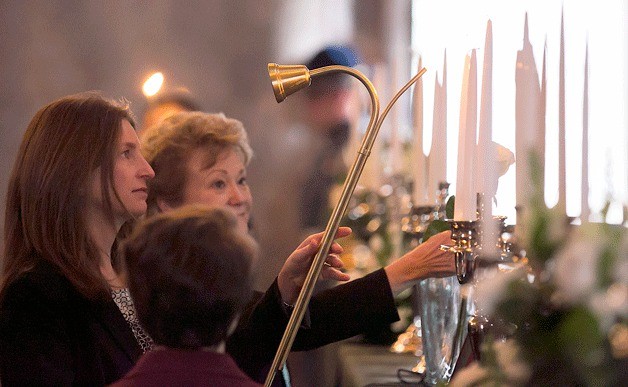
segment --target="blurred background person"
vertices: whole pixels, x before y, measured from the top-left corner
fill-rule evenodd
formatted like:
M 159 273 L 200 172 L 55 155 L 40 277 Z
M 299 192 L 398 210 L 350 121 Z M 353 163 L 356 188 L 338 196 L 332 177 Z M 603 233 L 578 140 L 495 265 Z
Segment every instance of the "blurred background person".
M 144 354 L 127 374 L 112 386 L 187 385 L 225 387 L 240 386 L 247 387 L 260 386 L 239 369 L 234 360 L 225 350 L 227 337 L 233 333 L 239 318 L 252 295 L 250 268 L 257 253 L 257 246 L 252 237 L 240 228 L 234 214 L 221 209 L 198 206 L 186 206 L 181 208 L 151 217 L 140 225 L 124 243 L 123 256 L 129 287 L 136 308 L 138 319 L 155 343 L 154 350 Z M 251 350 L 256 350 L 253 342 Z
M 142 128 L 139 132 L 139 136 L 146 129 L 179 112 L 186 111 L 199 111 L 203 109 L 200 104 L 188 89 L 184 88 L 178 88 L 171 91 L 163 91 L 148 99 L 148 106 L 144 113 L 142 123 Z
M 330 212 L 329 194 L 333 186 L 344 182 L 348 167 L 344 157 L 344 151 L 349 142 L 352 124 L 354 124 L 358 102 L 352 85 L 355 79 L 342 73 L 332 73 L 319 76 L 313 84 L 305 90 L 301 121 L 298 130 L 303 131 L 303 143 L 307 145 L 308 151 L 313 155 L 312 162 L 306 169 L 306 173 L 302 178 L 301 194 L 299 196 L 299 207 L 300 227 L 304 232 L 311 229 L 321 230 L 326 226 Z M 353 67 L 359 63 L 358 53 L 348 45 L 328 46 L 314 55 L 306 64 L 309 70 L 334 65 Z
M 294 210 L 291 214 L 286 211 L 277 212 L 279 217 L 290 217 L 296 232 L 294 238 L 298 240 L 302 236 L 314 230 L 321 230 L 325 228 L 335 202 L 331 202 L 330 197 L 332 190 L 343 183 L 351 161 L 346 154 L 353 128 L 359 116 L 360 103 L 355 87 L 357 80 L 342 73 L 332 73 L 319 76 L 304 92 L 295 96 L 299 105 L 296 121 L 289 129 L 288 140 L 293 146 L 287 153 L 285 164 L 281 169 L 286 171 L 281 185 L 291 187 L 296 195 L 284 195 L 281 205 Z M 289 361 L 292 379 L 297 386 L 334 386 L 341 382 L 340 377 L 338 351 L 340 342 L 314 350 L 290 354 Z M 334 65 L 354 67 L 360 63 L 360 57 L 356 49 L 348 45 L 331 45 L 323 48 L 310 57 L 305 64 L 309 70 Z M 337 285 L 334 280 L 324 280 L 317 283 L 315 292 Z M 295 201 L 287 205 L 286 201 Z M 282 238 L 278 234 L 274 238 Z

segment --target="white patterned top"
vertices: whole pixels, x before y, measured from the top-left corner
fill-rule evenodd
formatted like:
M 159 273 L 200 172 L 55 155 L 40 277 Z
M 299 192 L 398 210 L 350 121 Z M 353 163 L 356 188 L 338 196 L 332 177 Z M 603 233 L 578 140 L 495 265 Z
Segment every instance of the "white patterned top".
M 120 289 L 112 289 L 112 296 L 114 301 L 120 310 L 125 319 L 131 328 L 134 335 L 143 352 L 153 349 L 153 341 L 140 325 L 137 316 L 133 301 L 130 295 L 128 288 L 122 288 Z

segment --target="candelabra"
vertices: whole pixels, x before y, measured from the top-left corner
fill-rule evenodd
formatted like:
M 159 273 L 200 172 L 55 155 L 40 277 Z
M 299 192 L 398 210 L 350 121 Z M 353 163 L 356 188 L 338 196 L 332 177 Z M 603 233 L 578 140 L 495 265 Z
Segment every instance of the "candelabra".
M 454 246 L 441 246 L 441 250 L 453 252 L 456 271 L 456 275 L 460 284 L 464 284 L 470 281 L 473 277 L 476 266 L 476 250 L 478 247 L 479 237 L 477 227 L 478 221 L 473 220 L 469 221 L 448 220 L 451 230 L 451 237 L 454 241 Z
M 473 280 L 477 268 L 502 264 L 512 263 L 517 255 L 513 253 L 512 228 L 505 224 L 506 216 L 493 216 L 491 220 L 494 224 L 486 230 L 481 226 L 486 224 L 481 206 L 478 206 L 478 219 L 466 221 L 448 220 L 454 242 L 454 246 L 440 246 L 443 251 L 451 251 L 454 255 L 456 274 L 460 284 L 465 284 Z
M 470 284 L 471 281 L 476 282 L 483 280 L 480 269 L 488 268 L 496 266 L 501 269 L 519 260 L 520 253 L 514 253 L 517 249 L 513 242 L 513 228 L 505 224 L 506 216 L 494 216 L 489 220 L 485 219 L 484 202 L 479 195 L 478 200 L 478 220 L 464 221 L 448 220 L 451 229 L 454 245 L 450 247 L 442 245 L 441 249 L 453 252 L 456 266 L 456 273 L 460 284 Z M 480 356 L 482 343 L 487 335 L 491 335 L 494 339 L 501 340 L 511 336 L 517 327 L 505 321 L 495 319 L 474 308 L 472 299 L 473 295 L 471 287 L 463 298 L 463 302 L 468 303 L 470 312 L 466 319 L 460 314 L 459 325 L 459 333 L 466 324 L 467 337 L 462 345 L 460 357 L 457 363 L 466 365 L 473 359 L 479 360 Z

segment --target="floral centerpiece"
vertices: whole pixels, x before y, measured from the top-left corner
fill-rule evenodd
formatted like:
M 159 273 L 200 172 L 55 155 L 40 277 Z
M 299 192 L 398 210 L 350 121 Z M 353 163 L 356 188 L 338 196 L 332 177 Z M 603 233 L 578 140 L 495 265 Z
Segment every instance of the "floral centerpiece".
M 571 225 L 565 215 L 545 206 L 541 190 L 537 189 L 529 205 L 521 215 L 523 219 L 516 231 L 519 247 L 526 251 L 522 264 L 513 270 L 497 272 L 492 279 L 478 282 L 475 297 L 478 310 L 496 321 L 505 321 L 517 327 L 506 340 L 488 334 L 482 343 L 480 360 L 456 372 L 450 385 L 541 385 L 545 386 L 568 385 L 589 385 L 593 386 L 628 385 L 628 234 L 624 226 L 617 225 L 585 223 L 578 226 Z M 533 185 L 540 187 L 540 177 L 533 176 Z

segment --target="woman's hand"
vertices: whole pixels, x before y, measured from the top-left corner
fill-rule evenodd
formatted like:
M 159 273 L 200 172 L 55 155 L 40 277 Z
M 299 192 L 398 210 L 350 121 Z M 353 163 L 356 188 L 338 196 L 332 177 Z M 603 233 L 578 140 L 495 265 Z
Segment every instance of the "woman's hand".
M 455 275 L 455 266 L 453 253 L 440 250 L 440 245 L 452 245 L 453 241 L 450 237 L 451 231 L 444 231 L 435 235 L 400 258 L 389 265 L 385 268 L 393 293 L 400 291 L 409 286 L 414 282 L 427 278 L 436 277 L 445 277 Z
M 280 293 L 283 301 L 289 304 L 295 304 L 311 265 L 320 245 L 324 233 L 317 233 L 306 238 L 288 258 L 282 267 L 277 279 Z M 346 281 L 350 279 L 349 275 L 340 271 L 343 266 L 343 263 L 338 256 L 343 250 L 339 243 L 333 242 L 321 272 L 321 277 L 327 279 L 332 279 L 340 281 Z M 351 234 L 351 229 L 348 227 L 339 227 L 334 239 L 344 237 Z

